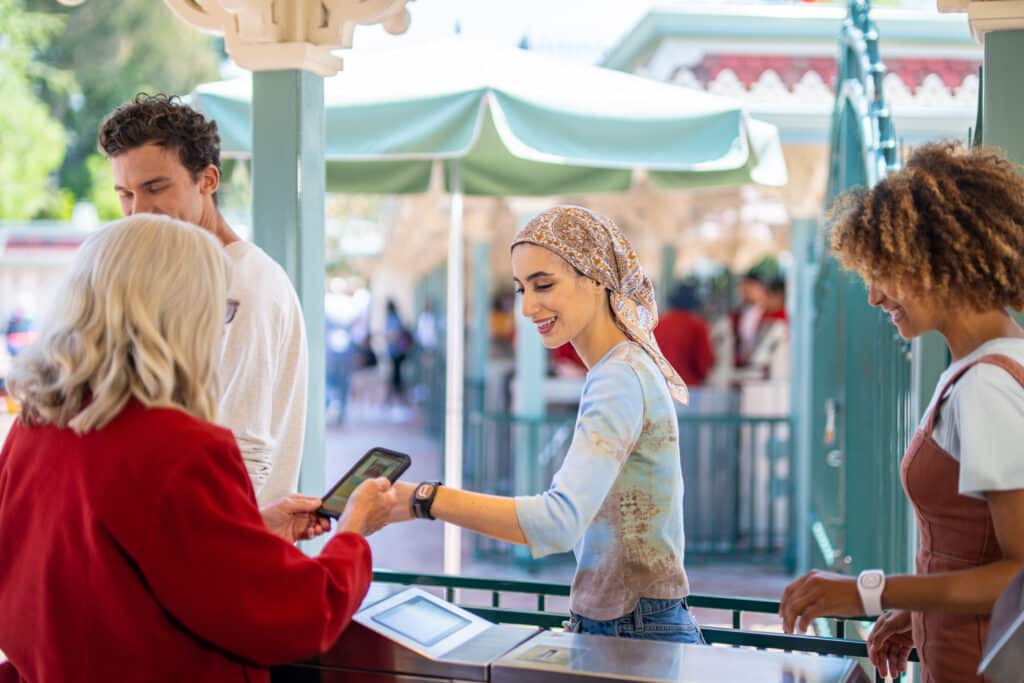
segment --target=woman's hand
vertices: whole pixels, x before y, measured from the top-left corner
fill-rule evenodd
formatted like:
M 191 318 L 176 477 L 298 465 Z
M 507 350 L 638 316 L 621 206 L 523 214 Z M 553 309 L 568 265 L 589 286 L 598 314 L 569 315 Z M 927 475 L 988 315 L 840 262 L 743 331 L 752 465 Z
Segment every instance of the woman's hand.
M 268 505 L 261 510 L 261 515 L 268 530 L 289 542 L 311 539 L 330 530 L 330 519 L 318 516 L 314 513 L 322 504 L 321 500 L 315 497 L 293 494 Z
M 913 646 L 911 619 L 911 612 L 904 610 L 891 610 L 883 613 L 875 623 L 867 639 L 869 658 L 881 676 L 896 677 L 905 671 L 908 657 Z
M 395 497 L 395 502 L 392 508 L 388 522 L 391 523 L 408 521 L 414 519 L 412 508 L 412 500 L 416 485 L 401 481 L 393 483 L 392 487 Z
M 815 618 L 823 616 L 859 616 L 864 613 L 854 577 L 816 570 L 812 570 L 789 585 L 785 590 L 781 599 L 779 613 L 783 620 L 783 630 L 787 633 L 804 633 Z
M 387 524 L 395 503 L 395 495 L 390 481 L 385 476 L 364 481 L 358 486 L 349 498 L 339 522 L 339 531 L 357 533 L 364 536 L 369 536 Z

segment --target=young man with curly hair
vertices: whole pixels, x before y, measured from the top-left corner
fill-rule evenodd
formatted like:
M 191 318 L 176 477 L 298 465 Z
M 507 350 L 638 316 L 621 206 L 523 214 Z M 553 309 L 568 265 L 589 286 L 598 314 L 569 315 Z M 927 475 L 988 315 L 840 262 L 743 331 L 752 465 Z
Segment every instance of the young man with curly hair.
M 294 492 L 298 481 L 306 413 L 308 362 L 304 323 L 297 295 L 284 270 L 257 246 L 239 239 L 218 209 L 215 196 L 220 182 L 220 141 L 216 124 L 172 96 L 142 94 L 116 109 L 104 120 L 99 132 L 99 148 L 110 158 L 123 213 L 127 216 L 142 213 L 164 214 L 196 225 L 211 232 L 223 246 L 231 266 L 229 300 L 233 316 L 225 330 L 218 371 L 220 387 L 219 422 L 233 431 L 261 506 Z
M 921 657 L 924 683 L 982 681 L 977 672 L 995 599 L 1024 565 L 1024 330 L 1006 310 L 1024 308 L 1024 183 L 1019 168 L 994 150 L 939 143 L 917 148 L 904 168 L 871 187 L 844 196 L 833 211 L 832 249 L 844 266 L 857 272 L 869 286 L 869 302 L 885 311 L 905 340 L 936 330 L 943 335 L 953 362 L 944 373 L 901 464 L 901 481 L 916 514 L 921 536 L 915 574 L 886 576 L 879 570 L 866 570 L 858 578 L 812 571 L 786 588 L 780 610 L 786 631 L 803 630 L 819 615 L 881 615 L 868 640 L 870 657 L 882 674 L 903 670 L 912 645 Z

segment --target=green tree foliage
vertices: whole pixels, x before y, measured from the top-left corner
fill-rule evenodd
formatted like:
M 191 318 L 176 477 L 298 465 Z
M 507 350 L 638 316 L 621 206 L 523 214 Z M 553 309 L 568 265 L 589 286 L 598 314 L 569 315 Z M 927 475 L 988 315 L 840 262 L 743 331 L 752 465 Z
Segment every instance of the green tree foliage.
M 61 173 L 61 183 L 80 197 L 102 196 L 105 188 L 94 189 L 88 158 L 96 152 L 96 138 L 99 124 L 115 107 L 142 92 L 163 92 L 171 94 L 188 94 L 197 84 L 218 78 L 218 65 L 222 56 L 215 40 L 180 21 L 163 3 L 156 0 L 90 0 L 75 8 L 61 7 L 52 0 L 26 0 L 33 9 L 66 16 L 67 24 L 59 40 L 52 43 L 45 55 L 46 64 L 72 71 L 79 92 L 69 97 L 65 93 L 49 92 L 47 99 L 69 133 L 69 147 Z M 92 171 L 101 171 L 93 162 Z
M 114 178 L 110 161 L 103 154 L 95 153 L 86 158 L 86 169 L 89 175 L 91 187 L 87 198 L 95 206 L 99 219 L 105 221 L 119 219 L 122 215 L 119 199 L 114 189 Z
M 46 83 L 51 91 L 59 92 L 66 87 L 66 81 L 60 73 L 36 62 L 34 58 L 62 27 L 60 18 L 26 11 L 21 0 L 0 0 L 0 219 L 28 219 L 52 206 L 66 204 L 53 186 L 50 175 L 61 165 L 64 155 L 64 132 L 60 124 L 50 116 L 48 108 L 36 95 L 35 84 Z

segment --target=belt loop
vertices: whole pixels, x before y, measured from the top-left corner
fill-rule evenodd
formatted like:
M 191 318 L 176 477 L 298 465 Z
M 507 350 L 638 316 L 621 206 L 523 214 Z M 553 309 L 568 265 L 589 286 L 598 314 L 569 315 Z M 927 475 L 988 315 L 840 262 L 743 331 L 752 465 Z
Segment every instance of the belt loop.
M 644 624 L 642 612 L 641 607 L 642 602 L 638 601 L 633 611 L 634 627 L 637 632 L 642 632 Z

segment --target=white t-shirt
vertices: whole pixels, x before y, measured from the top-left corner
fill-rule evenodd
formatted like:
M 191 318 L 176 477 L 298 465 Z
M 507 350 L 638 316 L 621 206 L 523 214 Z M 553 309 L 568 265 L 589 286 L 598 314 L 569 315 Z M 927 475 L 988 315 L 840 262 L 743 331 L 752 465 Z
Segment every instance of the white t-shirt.
M 221 390 L 219 421 L 234 433 L 261 506 L 296 491 L 304 437 L 308 375 L 308 356 L 303 317 L 296 292 L 283 269 L 256 245 L 238 240 L 225 248 L 231 265 L 230 298 L 239 302 L 235 317 L 225 328 L 219 371 Z
M 1024 489 L 1024 390 L 1010 374 L 998 366 L 985 363 L 972 366 L 946 393 L 932 435 L 937 444 L 960 463 L 959 493 L 982 499 L 984 492 Z M 944 385 L 957 371 L 977 358 L 992 354 L 1004 355 L 1024 366 L 1024 339 L 1001 338 L 987 342 L 966 357 L 952 364 L 943 372 L 922 422 L 923 427 L 934 406 Z

